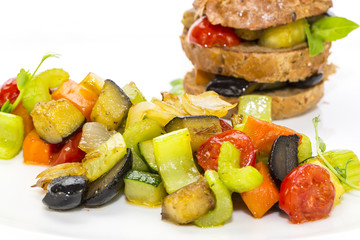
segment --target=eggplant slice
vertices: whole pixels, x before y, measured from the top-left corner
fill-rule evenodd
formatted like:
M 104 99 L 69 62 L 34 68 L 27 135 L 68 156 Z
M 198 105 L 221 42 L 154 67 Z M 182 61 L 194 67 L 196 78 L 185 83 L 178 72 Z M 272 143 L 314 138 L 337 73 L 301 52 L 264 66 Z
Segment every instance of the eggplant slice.
M 130 99 L 124 92 L 116 83 L 109 79 L 104 81 L 104 85 L 96 102 L 91 113 L 91 121 L 97 122 L 101 123 L 106 126 L 109 131 L 113 130 L 117 130 L 120 126 L 122 122 L 126 117 L 128 113 L 129 109 L 132 105 Z
M 114 167 L 93 182 L 90 183 L 84 197 L 84 205 L 87 207 L 97 207 L 107 203 L 111 200 L 118 194 L 119 194 L 124 185 L 124 177 L 127 172 L 132 168 L 132 152 L 128 147 L 126 155 L 115 164 Z
M 178 224 L 186 224 L 192 222 L 197 219 L 203 216 L 215 208 L 216 200 L 215 196 L 210 188 L 209 184 L 205 178 L 201 176 L 199 180 L 195 182 L 185 186 L 165 197 L 163 202 L 161 214 L 163 220 L 167 220 L 172 221 Z
M 197 151 L 201 144 L 205 142 L 209 138 L 214 135 L 222 132 L 221 123 L 220 125 L 220 120 L 217 116 L 211 115 L 200 115 L 196 116 L 179 116 L 174 118 L 165 126 L 165 130 L 167 133 L 185 128 L 188 128 L 191 138 L 191 144 L 193 152 Z
M 31 116 L 33 120 L 34 126 L 41 139 L 49 143 L 54 144 L 60 143 L 70 137 L 82 127 L 86 121 L 86 119 L 78 109 L 66 99 L 60 99 L 58 100 L 52 100 L 48 102 L 41 102 L 37 103 L 31 113 Z
M 280 187 L 282 181 L 292 170 L 298 166 L 298 149 L 300 137 L 295 134 L 293 135 L 283 135 L 278 137 L 274 142 L 270 155 L 269 162 L 269 166 L 272 178 L 273 178 L 277 186 Z

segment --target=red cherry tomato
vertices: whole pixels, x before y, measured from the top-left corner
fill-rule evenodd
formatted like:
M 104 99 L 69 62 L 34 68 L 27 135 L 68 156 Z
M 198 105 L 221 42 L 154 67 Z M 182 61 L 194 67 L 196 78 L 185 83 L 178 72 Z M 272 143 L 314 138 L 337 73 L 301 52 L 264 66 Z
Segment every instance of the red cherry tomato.
M 211 169 L 217 171 L 218 165 L 218 157 L 220 152 L 220 148 L 223 142 L 227 141 L 231 143 L 238 149 L 241 151 L 240 162 L 240 167 L 244 167 L 249 165 L 254 166 L 256 161 L 256 151 L 250 139 L 247 135 L 240 131 L 236 130 L 229 130 L 222 133 L 217 134 L 211 137 L 199 147 L 196 155 L 199 165 L 205 170 Z
M 16 99 L 18 96 L 20 92 L 17 87 L 17 85 L 16 78 L 12 78 L 8 80 L 2 85 L 2 86 L 0 90 L 0 106 L 2 106 L 9 98 L 10 103 L 13 103 Z
M 56 165 L 64 163 L 77 162 L 81 162 L 85 155 L 85 152 L 78 148 L 81 138 L 82 132 L 78 132 L 72 137 L 68 140 L 65 143 L 61 149 L 58 153 L 53 154 L 52 159 L 51 165 Z M 54 149 L 58 148 L 60 145 L 58 146 L 54 146 Z
M 240 38 L 236 35 L 234 29 L 227 27 L 222 26 L 219 24 L 213 25 L 208 21 L 207 17 L 202 17 L 192 24 L 189 30 L 188 37 L 189 42 L 200 45 L 204 47 L 223 46 L 235 46 L 240 44 L 241 42 Z
M 288 214 L 292 223 L 305 223 L 303 222 L 318 220 L 326 217 L 331 212 L 335 197 L 335 188 L 330 179 L 330 176 L 327 170 L 317 165 L 311 164 L 305 164 L 296 168 L 287 175 L 281 184 L 279 200 L 279 207 Z

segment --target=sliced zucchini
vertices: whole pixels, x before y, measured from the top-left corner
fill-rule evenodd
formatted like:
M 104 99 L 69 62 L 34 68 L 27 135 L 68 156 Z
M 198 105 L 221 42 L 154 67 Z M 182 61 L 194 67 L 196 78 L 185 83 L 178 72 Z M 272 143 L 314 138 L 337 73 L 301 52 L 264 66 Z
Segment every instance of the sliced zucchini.
M 141 154 L 136 153 L 134 149 L 132 147 L 133 159 L 133 164 L 132 169 L 136 170 L 147 171 L 149 172 L 150 170 L 148 166 L 145 162 L 143 158 L 139 155 Z
M 196 182 L 200 178 L 200 174 L 195 164 L 193 159 L 193 155 L 190 142 L 191 141 L 189 132 L 187 128 L 179 130 L 173 132 L 162 135 L 153 139 L 154 151 L 156 162 L 159 168 L 159 172 L 164 182 L 166 191 L 169 193 L 171 193 L 191 183 Z
M 161 205 L 164 197 L 166 196 L 166 192 L 161 177 L 157 174 L 140 171 L 135 170 L 131 170 L 126 174 L 124 178 L 125 184 L 125 188 L 124 192 L 126 196 L 128 201 L 136 204 L 154 207 Z
M 92 121 L 98 122 L 104 124 L 108 130 L 115 130 L 119 128 L 123 120 L 127 115 L 128 111 L 132 104 L 128 96 L 124 93 L 122 89 L 116 85 L 116 83 L 108 79 L 104 81 L 104 85 L 94 106 L 90 117 Z
M 103 143 L 95 150 L 91 152 L 86 154 L 83 160 L 83 166 L 86 170 L 85 174 L 88 178 L 90 182 L 94 181 L 102 175 L 108 171 L 125 155 L 127 151 L 125 142 L 123 137 L 120 133 L 116 133 L 110 137 L 107 141 Z
M 58 100 L 52 100 L 48 102 L 41 102 L 37 103 L 31 113 L 31 114 L 35 128 L 40 137 L 45 141 L 52 144 L 56 144 L 62 142 L 67 138 L 71 136 L 81 128 L 86 121 L 86 118 L 82 114 L 75 106 L 65 99 L 60 99 Z
M 188 129 L 190 134 L 191 140 L 191 145 L 193 152 L 197 151 L 201 144 L 205 142 L 209 138 L 214 135 L 223 132 L 221 127 L 219 118 L 213 115 L 199 115 L 197 116 L 186 116 L 176 117 L 171 120 L 165 127 L 165 132 L 170 132 L 181 129 L 186 128 Z
M 91 72 L 80 82 L 80 85 L 82 85 L 89 89 L 98 95 L 99 95 L 103 87 L 104 83 L 104 79 L 103 79 L 95 74 Z
M 207 181 L 203 176 L 199 180 L 182 188 L 175 192 L 165 197 L 163 202 L 161 215 L 163 220 L 169 220 L 179 224 L 184 224 L 192 222 L 197 219 L 203 216 L 215 207 L 215 197 L 212 192 Z
M 152 139 L 150 140 L 144 141 L 139 143 L 138 145 L 141 156 L 144 158 L 145 162 L 148 166 L 150 169 L 150 171 L 157 173 L 158 171 L 158 167 L 156 163 Z
M 127 172 L 131 169 L 132 163 L 132 154 L 130 149 L 127 149 L 126 155 L 120 160 L 108 171 L 96 180 L 90 183 L 88 189 L 85 194 L 84 199 L 84 205 L 88 207 L 95 207 L 100 206 L 107 203 L 111 200 L 117 195 L 119 194 L 124 185 L 124 177 Z
M 133 169 L 138 170 L 149 171 L 147 166 L 140 156 L 140 152 L 138 147 L 138 143 L 144 141 L 152 139 L 162 134 L 163 130 L 157 121 L 150 119 L 143 119 L 130 127 L 126 129 L 123 135 L 127 145 L 133 152 L 134 157 L 133 161 Z
M 130 99 L 132 103 L 132 104 L 136 104 L 147 100 L 145 98 L 143 95 L 140 90 L 139 90 L 134 82 L 129 82 L 131 83 L 127 84 L 122 88 L 123 90 Z

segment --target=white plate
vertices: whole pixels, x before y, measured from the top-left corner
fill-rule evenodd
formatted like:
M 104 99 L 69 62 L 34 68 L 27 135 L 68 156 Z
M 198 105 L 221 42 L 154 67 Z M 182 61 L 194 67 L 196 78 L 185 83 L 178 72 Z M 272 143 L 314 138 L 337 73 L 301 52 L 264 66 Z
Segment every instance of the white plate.
M 73 80 L 79 81 L 91 71 L 105 78 L 111 78 L 121 86 L 133 80 L 149 99 L 160 96 L 160 91 L 170 90 L 170 80 L 182 77 L 192 66 L 182 51 L 179 40 L 182 29 L 180 21 L 183 11 L 191 7 L 192 0 L 169 1 L 76 1 L 63 0 L 58 2 L 52 1 L 13 1 L 0 4 L 0 43 L 0 83 L 16 75 L 21 67 L 33 71 L 44 53 L 55 52 L 63 56 L 59 59 L 49 59 L 41 69 L 60 67 L 68 71 Z M 308 239 L 348 237 L 360 233 L 360 194 L 354 191 L 344 195 L 342 203 L 333 210 L 328 218 L 320 221 L 298 225 L 289 224 L 287 217 L 274 211 L 261 219 L 253 219 L 241 202 L 237 204 L 231 220 L 223 226 L 211 229 L 202 229 L 192 226 L 178 226 L 161 220 L 160 208 L 152 209 L 132 205 L 126 202 L 123 195 L 109 205 L 96 209 L 81 208 L 75 211 L 63 212 L 49 211 L 42 203 L 43 191 L 29 187 L 35 182 L 34 177 L 45 167 L 23 165 L 21 154 L 17 158 L 7 161 L 0 161 L 0 229 L 1 239 L 61 239 L 65 238 L 86 239 L 140 239 L 146 238 L 197 239 L 281 239 L 304 238 Z M 351 149 L 360 157 L 360 142 L 358 138 L 360 131 L 360 109 L 359 54 L 360 30 L 355 30 L 349 37 L 334 43 L 330 60 L 339 67 L 337 72 L 326 84 L 325 96 L 315 109 L 299 117 L 276 122 L 304 133 L 314 140 L 314 132 L 311 119 L 320 114 L 322 121 L 318 130 L 327 145 L 327 149 Z M 338 16 L 343 16 L 360 23 L 359 4 L 357 0 L 335 1 L 333 10 Z

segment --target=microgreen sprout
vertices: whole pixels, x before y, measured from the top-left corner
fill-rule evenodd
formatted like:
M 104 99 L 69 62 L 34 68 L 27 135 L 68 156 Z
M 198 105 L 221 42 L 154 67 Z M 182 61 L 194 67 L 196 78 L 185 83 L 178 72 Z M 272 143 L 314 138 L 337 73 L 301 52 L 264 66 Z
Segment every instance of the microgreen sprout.
M 21 101 L 24 94 L 26 88 L 31 81 L 34 77 L 37 71 L 42 64 L 47 58 L 52 57 L 58 57 L 61 55 L 57 54 L 46 54 L 48 55 L 44 55 L 41 61 L 32 75 L 29 71 L 25 71 L 24 69 L 21 69 L 17 76 L 16 80 L 17 82 L 17 86 L 20 92 L 20 93 L 17 98 L 13 104 L 12 105 L 8 99 L 1 108 L 0 111 L 2 112 L 9 113 L 13 111 Z
M 316 149 L 318 155 L 323 161 L 326 167 L 337 176 L 339 180 L 351 188 L 360 191 L 360 187 L 350 182 L 346 179 L 346 172 L 347 166 L 350 161 L 348 160 L 344 168 L 334 167 L 327 161 L 323 154 L 325 152 L 326 146 L 322 139 L 319 137 L 318 132 L 318 124 L 320 121 L 320 117 L 318 116 L 312 119 L 312 121 L 315 129 Z

